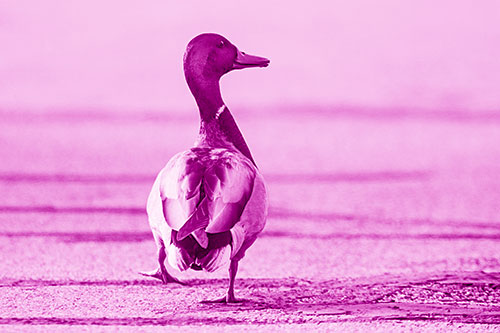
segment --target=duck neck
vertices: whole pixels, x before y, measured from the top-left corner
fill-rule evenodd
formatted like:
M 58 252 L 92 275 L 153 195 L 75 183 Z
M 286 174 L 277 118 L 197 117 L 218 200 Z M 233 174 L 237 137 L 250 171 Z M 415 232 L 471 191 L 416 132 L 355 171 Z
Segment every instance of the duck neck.
M 205 121 L 206 122 L 214 119 L 217 112 L 224 104 L 220 91 L 219 81 L 199 80 L 188 80 L 188 85 L 195 99 L 199 109 L 201 122 Z
M 200 130 L 197 142 L 197 146 L 222 147 L 230 147 L 232 146 L 238 150 L 255 164 L 252 156 L 244 138 L 228 108 L 224 104 L 220 91 L 219 81 L 209 82 L 211 81 L 198 82 L 194 80 L 188 80 L 188 85 L 195 99 L 199 109 L 200 115 Z

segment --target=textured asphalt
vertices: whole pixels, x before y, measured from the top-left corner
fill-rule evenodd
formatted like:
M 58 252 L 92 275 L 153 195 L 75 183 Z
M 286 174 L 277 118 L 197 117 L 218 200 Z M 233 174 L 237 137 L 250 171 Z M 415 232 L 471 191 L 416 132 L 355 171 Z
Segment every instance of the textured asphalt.
M 164 330 L 166 325 L 190 331 L 208 330 L 238 330 L 401 331 L 498 331 L 500 320 L 500 123 L 498 119 L 349 116 L 334 117 L 310 113 L 242 115 L 234 114 L 269 185 L 271 209 L 267 227 L 241 263 L 236 282 L 236 296 L 244 300 L 240 305 L 207 305 L 200 301 L 223 296 L 228 276 L 224 269 L 213 274 L 190 272 L 177 276 L 189 286 L 167 285 L 139 276 L 138 271 L 155 269 L 155 248 L 143 207 L 156 173 L 174 153 L 191 145 L 197 131 L 197 118 L 189 116 L 142 115 L 86 116 L 77 114 L 7 115 L 0 125 L 0 331 Z

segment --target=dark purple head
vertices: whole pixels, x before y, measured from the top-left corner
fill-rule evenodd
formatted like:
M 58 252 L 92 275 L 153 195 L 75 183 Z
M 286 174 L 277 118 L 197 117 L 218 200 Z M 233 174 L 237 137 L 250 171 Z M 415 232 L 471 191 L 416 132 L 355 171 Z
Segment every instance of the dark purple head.
M 205 33 L 197 36 L 190 41 L 186 49 L 184 57 L 184 71 L 188 82 L 193 79 L 208 81 L 218 81 L 222 75 L 232 70 L 253 67 L 267 67 L 270 61 L 266 58 L 249 55 L 239 51 L 236 47 L 224 37 L 220 35 L 212 33 Z

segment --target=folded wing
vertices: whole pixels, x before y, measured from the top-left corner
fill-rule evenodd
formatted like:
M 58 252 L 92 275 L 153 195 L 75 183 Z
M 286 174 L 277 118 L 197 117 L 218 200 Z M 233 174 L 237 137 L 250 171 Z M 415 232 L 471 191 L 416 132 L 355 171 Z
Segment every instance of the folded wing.
M 202 247 L 206 247 L 204 233 L 199 230 L 210 233 L 217 233 L 230 230 L 239 220 L 252 191 L 256 172 L 255 168 L 248 159 L 241 155 L 226 149 L 194 148 L 188 151 L 176 155 L 167 165 L 160 180 L 160 192 L 163 203 L 163 211 L 166 222 L 173 229 L 178 231 L 177 238 L 182 239 L 192 234 Z

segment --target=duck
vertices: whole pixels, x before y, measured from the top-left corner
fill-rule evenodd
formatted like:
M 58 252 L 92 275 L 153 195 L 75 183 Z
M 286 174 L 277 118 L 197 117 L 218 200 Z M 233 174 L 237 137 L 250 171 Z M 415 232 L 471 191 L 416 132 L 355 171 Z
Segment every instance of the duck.
M 164 283 L 183 283 L 174 276 L 172 269 L 182 272 L 190 269 L 200 271 L 212 272 L 224 266 L 228 267 L 229 283 L 225 296 L 212 302 L 229 303 L 239 302 L 234 295 L 234 286 L 239 262 L 265 227 L 268 209 L 268 196 L 265 182 L 256 164 L 247 144 L 230 111 L 222 99 L 219 82 L 222 76 L 234 70 L 268 66 L 270 62 L 267 58 L 247 54 L 241 51 L 226 38 L 216 33 L 203 33 L 193 38 L 187 45 L 183 60 L 185 79 L 199 109 L 200 121 L 199 133 L 193 147 L 174 155 L 156 177 L 147 201 L 148 220 L 157 248 L 158 269 L 140 274 L 159 279 Z M 167 269 L 165 260 L 171 268 Z

